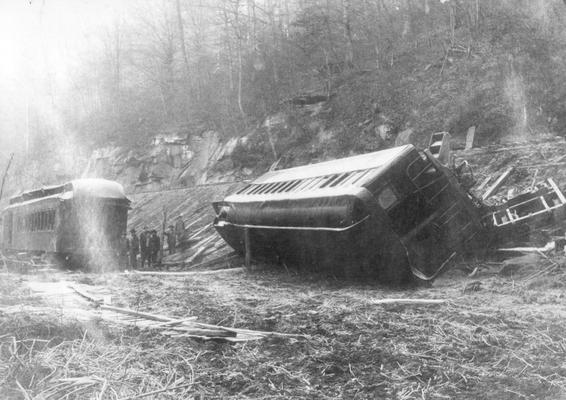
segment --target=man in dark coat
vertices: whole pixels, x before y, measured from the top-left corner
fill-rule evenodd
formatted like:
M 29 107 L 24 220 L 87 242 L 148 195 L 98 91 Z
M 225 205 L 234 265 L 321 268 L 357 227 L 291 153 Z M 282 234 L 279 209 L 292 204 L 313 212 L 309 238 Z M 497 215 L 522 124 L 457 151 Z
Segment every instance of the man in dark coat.
M 168 229 L 165 233 L 165 234 L 170 255 L 175 253 L 176 243 L 176 238 L 175 234 L 174 227 L 173 225 L 169 225 Z
M 149 240 L 150 260 L 150 264 L 155 265 L 159 264 L 158 263 L 158 257 L 160 249 L 160 239 L 158 235 L 157 234 L 156 230 L 151 230 L 151 234 Z
M 183 218 L 183 214 L 181 214 L 176 218 L 175 227 L 176 245 L 179 247 L 184 248 L 185 246 L 185 224 Z
M 137 267 L 137 256 L 139 252 L 140 244 L 138 237 L 136 234 L 135 229 L 131 229 L 130 233 L 130 237 L 128 241 L 128 250 L 130 261 L 130 265 L 132 269 L 136 269 Z
M 147 260 L 148 267 L 151 266 L 150 259 L 151 254 L 150 251 L 149 241 L 150 237 L 150 233 L 147 226 L 144 226 L 143 231 L 139 237 L 141 261 L 141 268 L 145 267 L 144 266 Z
M 129 261 L 129 240 L 125 231 L 120 237 L 118 250 L 116 250 L 118 265 L 120 269 L 128 267 Z

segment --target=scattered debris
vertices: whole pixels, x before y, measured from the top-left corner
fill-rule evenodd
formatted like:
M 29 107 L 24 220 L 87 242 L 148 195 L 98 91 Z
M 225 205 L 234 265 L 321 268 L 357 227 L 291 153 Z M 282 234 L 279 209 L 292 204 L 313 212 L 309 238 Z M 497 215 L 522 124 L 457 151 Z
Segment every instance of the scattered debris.
M 474 281 L 467 284 L 466 285 L 463 290 L 464 293 L 475 292 L 479 291 L 480 290 L 482 285 L 481 281 Z
M 483 194 L 482 199 L 484 201 L 490 197 L 497 192 L 509 177 L 514 170 L 514 167 L 510 167 L 503 173 L 500 176 L 492 186 L 488 188 L 488 190 Z
M 428 149 L 431 155 L 437 159 L 443 165 L 448 165 L 450 158 L 450 143 L 451 135 L 447 132 L 440 132 L 434 133 L 431 136 Z
M 197 322 L 194 317 L 174 318 L 162 315 L 147 313 L 119 307 L 112 306 L 104 304 L 103 299 L 98 299 L 75 286 L 70 286 L 71 289 L 101 310 L 109 311 L 113 313 L 125 315 L 132 318 L 128 318 L 112 316 L 112 321 L 122 324 L 133 325 L 143 329 L 157 331 L 163 335 L 174 337 L 183 337 L 194 338 L 204 340 L 210 340 L 234 342 L 240 342 L 263 339 L 269 337 L 308 338 L 306 335 L 264 331 L 259 331 L 208 324 Z

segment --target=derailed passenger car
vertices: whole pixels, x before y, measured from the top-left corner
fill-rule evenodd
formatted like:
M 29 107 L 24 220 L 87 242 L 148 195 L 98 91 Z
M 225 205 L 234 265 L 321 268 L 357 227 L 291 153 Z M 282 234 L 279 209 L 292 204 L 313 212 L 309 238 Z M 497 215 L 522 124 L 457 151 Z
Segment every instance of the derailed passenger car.
M 27 254 L 31 256 L 41 256 L 45 255 L 61 260 L 68 266 L 80 266 L 100 261 L 111 261 L 121 250 L 123 236 L 126 232 L 127 217 L 130 201 L 126 196 L 122 186 L 116 182 L 100 179 L 77 179 L 62 185 L 43 188 L 26 192 L 10 199 L 9 206 L 2 211 L 3 234 L 2 239 L 2 252 L 8 257 L 18 254 Z
M 469 195 L 461 189 L 451 172 L 444 167 L 428 152 L 419 152 L 412 144 L 367 154 L 283 170 L 268 172 L 221 202 L 213 203 L 217 214 L 213 224 L 222 237 L 238 252 L 245 253 L 246 245 L 254 258 L 263 257 L 307 268 L 328 270 L 337 275 L 377 275 L 383 282 L 401 282 L 413 275 L 425 280 L 433 279 L 456 254 L 481 249 L 488 238 L 488 231 L 481 223 L 481 207 L 474 204 Z

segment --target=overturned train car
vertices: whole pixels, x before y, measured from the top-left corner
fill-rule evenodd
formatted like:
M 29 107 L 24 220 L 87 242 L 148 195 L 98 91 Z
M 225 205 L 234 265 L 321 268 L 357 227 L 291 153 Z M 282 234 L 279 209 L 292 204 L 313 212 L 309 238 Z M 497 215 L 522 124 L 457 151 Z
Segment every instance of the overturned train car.
M 483 247 L 488 239 L 488 230 L 482 223 L 482 210 L 459 185 L 452 173 L 444 167 L 428 151 L 419 152 L 412 144 L 363 155 L 283 170 L 268 172 L 221 202 L 214 203 L 216 214 L 214 225 L 218 232 L 237 252 L 244 253 L 248 249 L 253 258 L 266 258 L 307 268 L 319 270 L 326 269 L 336 275 L 361 276 L 375 275 L 383 282 L 400 282 L 413 276 L 430 281 L 459 253 L 476 252 Z
M 80 267 L 84 266 L 97 267 L 102 263 L 114 262 L 124 243 L 123 238 L 126 232 L 127 216 L 130 202 L 119 183 L 102 179 L 78 179 L 62 185 L 43 188 L 26 192 L 10 199 L 9 206 L 2 211 L 2 250 L 4 255 L 9 258 L 17 255 L 44 256 L 57 259 L 67 267 Z

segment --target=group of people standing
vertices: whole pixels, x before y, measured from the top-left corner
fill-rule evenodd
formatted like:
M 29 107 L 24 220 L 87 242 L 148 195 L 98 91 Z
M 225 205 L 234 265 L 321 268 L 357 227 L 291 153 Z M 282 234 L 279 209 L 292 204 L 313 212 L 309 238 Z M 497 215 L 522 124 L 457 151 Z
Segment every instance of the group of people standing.
M 150 230 L 146 225 L 143 229 L 138 238 L 135 228 L 130 230 L 130 235 L 127 239 L 126 244 L 130 267 L 135 270 L 138 266 L 138 254 L 140 255 L 141 269 L 147 264 L 148 268 L 160 264 L 161 238 L 155 229 Z M 185 225 L 181 214 L 176 221 L 175 226 L 169 225 L 168 230 L 164 232 L 166 239 L 167 247 L 170 254 L 174 254 L 179 246 L 185 243 Z

